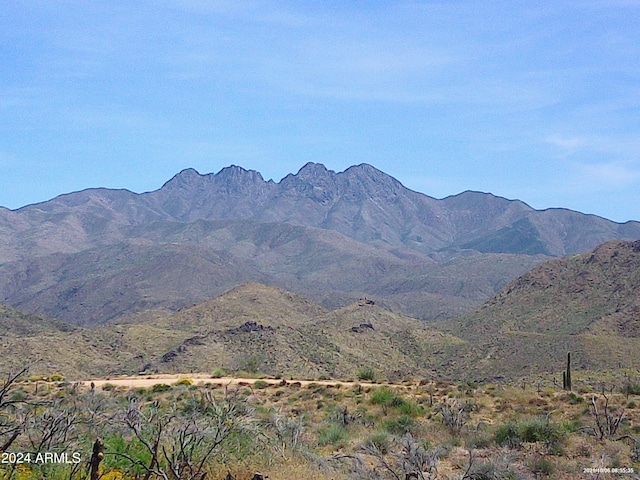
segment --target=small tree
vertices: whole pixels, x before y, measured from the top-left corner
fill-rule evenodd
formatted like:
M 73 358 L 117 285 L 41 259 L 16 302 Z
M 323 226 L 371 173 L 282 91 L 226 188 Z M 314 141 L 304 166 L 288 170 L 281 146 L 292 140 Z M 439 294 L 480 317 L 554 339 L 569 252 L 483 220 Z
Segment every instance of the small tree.
M 8 375 L 6 379 L 0 386 L 0 453 L 5 452 L 18 438 L 24 430 L 27 416 L 18 408 L 26 403 L 26 398 L 13 394 L 16 382 L 28 372 L 29 366 L 16 373 Z
M 122 452 L 115 454 L 128 460 L 131 465 L 144 473 L 144 480 L 148 480 L 153 476 L 168 480 L 199 480 L 205 478 L 207 462 L 224 441 L 236 430 L 240 428 L 244 419 L 236 405 L 227 398 L 217 402 L 210 392 L 204 392 L 198 397 L 191 400 L 187 408 L 181 411 L 174 407 L 163 411 L 157 403 L 142 407 L 135 401 L 131 401 L 125 415 L 125 425 L 148 454 L 146 462 Z
M 447 399 L 437 407 L 437 412 L 440 413 L 443 423 L 448 427 L 451 433 L 455 435 L 458 435 L 469 419 L 469 411 L 472 407 L 467 403 L 461 402 L 460 400 L 453 398 L 455 399 Z
M 302 417 L 292 417 L 282 413 L 273 413 L 265 423 L 266 428 L 264 432 L 273 445 L 276 451 L 286 460 L 286 450 L 296 451 L 299 447 L 300 440 L 304 429 L 304 423 Z
M 35 453 L 53 451 L 68 448 L 70 444 L 78 439 L 77 425 L 79 421 L 79 416 L 75 405 L 63 406 L 61 401 L 56 401 L 48 404 L 39 406 L 31 415 L 27 423 L 27 427 L 26 431 L 31 449 Z
M 625 415 L 624 409 L 617 410 L 616 413 L 612 411 L 609 405 L 609 397 L 603 393 L 604 402 L 600 402 L 600 409 L 598 406 L 598 400 L 595 395 L 592 396 L 590 410 L 595 423 L 596 424 L 591 428 L 591 432 L 600 439 L 609 438 L 615 435 Z
M 411 434 L 407 434 L 400 438 L 394 438 L 389 448 L 382 448 L 375 442 L 367 442 L 362 448 L 364 453 L 374 458 L 377 464 L 375 472 L 369 472 L 365 462 L 359 462 L 357 466 L 359 470 L 364 470 L 361 475 L 365 478 L 371 478 L 371 473 L 375 474 L 377 478 L 389 478 L 397 480 L 425 480 L 437 478 L 437 469 L 440 454 L 439 450 L 428 450 L 421 444 L 416 441 Z

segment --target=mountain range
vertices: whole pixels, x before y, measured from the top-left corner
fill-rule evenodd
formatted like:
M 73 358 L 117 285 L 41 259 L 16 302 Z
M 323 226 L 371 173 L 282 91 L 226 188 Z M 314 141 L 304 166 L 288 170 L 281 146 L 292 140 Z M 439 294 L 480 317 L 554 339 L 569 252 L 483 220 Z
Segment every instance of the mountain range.
M 192 169 L 183 170 L 157 190 L 139 194 L 125 190 L 87 189 L 14 210 L 0 208 L 0 301 L 16 308 L 85 326 L 103 325 L 130 314 L 153 308 L 180 309 L 205 301 L 246 282 L 260 282 L 301 294 L 328 309 L 344 307 L 365 296 L 375 298 L 378 305 L 397 313 L 423 319 L 445 319 L 469 312 L 521 274 L 551 258 L 582 253 L 610 239 L 640 239 L 640 222 L 619 224 L 599 217 L 563 209 L 535 210 L 519 200 L 509 200 L 485 193 L 466 192 L 439 200 L 408 189 L 392 177 L 364 163 L 338 173 L 311 162 L 279 182 L 265 181 L 259 173 L 232 165 L 215 174 L 202 175 Z

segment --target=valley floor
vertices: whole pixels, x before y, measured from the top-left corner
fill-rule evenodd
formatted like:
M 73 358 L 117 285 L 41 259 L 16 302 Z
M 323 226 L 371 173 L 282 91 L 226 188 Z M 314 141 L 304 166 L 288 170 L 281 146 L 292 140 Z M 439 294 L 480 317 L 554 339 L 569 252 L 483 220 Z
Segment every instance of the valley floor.
M 105 454 L 99 470 L 102 480 L 120 480 L 144 477 L 181 479 L 194 478 L 184 470 L 177 476 L 168 475 L 171 469 L 202 466 L 198 478 L 251 480 L 258 471 L 273 480 L 459 479 L 640 479 L 640 385 L 629 381 L 625 388 L 610 382 L 599 391 L 590 387 L 582 373 L 575 377 L 573 392 L 534 382 L 507 385 L 408 381 L 397 385 L 352 381 L 214 377 L 204 374 L 153 375 L 89 380 L 79 383 L 34 381 L 16 381 L 7 388 L 0 407 L 5 427 L 30 418 L 6 452 L 32 451 L 81 452 L 82 462 L 75 470 L 69 465 L 13 465 L 7 461 L 0 465 L 0 480 L 87 479 L 92 446 L 98 437 L 104 440 Z M 0 444 L 8 443 L 7 429 L 0 431 Z M 156 444 L 156 464 L 151 464 Z M 210 451 L 196 446 L 209 445 Z

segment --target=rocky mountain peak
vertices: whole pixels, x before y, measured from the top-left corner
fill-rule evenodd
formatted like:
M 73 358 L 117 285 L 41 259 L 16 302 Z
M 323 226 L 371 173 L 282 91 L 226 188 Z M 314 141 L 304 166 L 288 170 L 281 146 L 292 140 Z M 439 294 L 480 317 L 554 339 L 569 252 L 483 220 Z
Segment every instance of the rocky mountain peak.
M 362 164 L 351 167 L 342 172 L 337 173 L 328 169 L 322 164 L 309 162 L 299 170 L 297 174 L 291 174 L 285 177 L 280 183 L 283 190 L 292 193 L 304 195 L 324 203 L 331 199 L 344 196 L 353 199 L 361 199 L 380 196 L 385 197 L 395 195 L 406 189 L 399 181 L 370 165 Z
M 174 176 L 161 187 L 161 190 L 167 188 L 171 189 L 172 188 L 180 187 L 182 188 L 190 186 L 200 181 L 202 177 L 204 177 L 207 175 L 201 175 L 198 171 L 193 168 L 184 169 Z
M 589 263 L 593 263 L 601 265 L 606 265 L 615 262 L 619 262 L 624 261 L 621 259 L 638 258 L 638 253 L 640 253 L 640 240 L 635 241 L 613 240 L 600 245 L 593 250 L 585 262 Z
M 269 188 L 273 186 L 273 182 L 265 182 L 261 174 L 253 170 L 247 170 L 234 164 L 215 173 L 201 175 L 194 168 L 185 169 L 175 176 L 159 190 L 151 193 L 151 200 L 164 212 L 177 219 L 183 220 L 201 218 L 223 218 L 225 205 L 220 202 L 220 198 L 232 198 L 239 199 L 248 204 L 241 207 L 243 211 L 239 218 L 245 218 L 250 215 L 252 201 L 262 198 Z M 229 215 L 237 216 L 239 211 Z
M 310 180 L 321 177 L 334 176 L 335 172 L 327 169 L 324 164 L 319 163 L 309 162 L 300 169 L 296 175 L 299 179 L 303 179 Z
M 387 197 L 396 195 L 403 190 L 408 190 L 398 180 L 368 164 L 364 163 L 349 168 L 341 174 L 346 181 L 344 186 L 353 192 L 358 191 L 362 194 L 367 195 L 375 192 L 378 195 Z
M 309 162 L 300 169 L 297 174 L 290 174 L 283 178 L 278 185 L 281 194 L 285 197 L 302 197 L 311 199 L 324 205 L 331 203 L 336 195 L 336 179 L 338 174 L 331 170 L 329 170 L 322 164 Z
M 236 165 L 232 165 L 222 169 L 215 175 L 216 179 L 228 183 L 264 183 L 264 179 L 260 173 L 254 170 L 248 170 Z
M 188 168 L 183 170 L 177 174 L 170 180 L 164 184 L 161 190 L 183 189 L 192 190 L 203 190 L 209 188 L 211 184 L 215 184 L 224 185 L 234 190 L 243 185 L 259 184 L 266 183 L 260 173 L 254 170 L 247 170 L 239 166 L 232 165 L 221 169 L 217 174 L 201 174 L 193 168 Z
M 379 170 L 371 165 L 366 163 L 361 164 L 352 166 L 345 170 L 343 173 L 349 176 L 364 176 L 374 178 L 392 178 L 387 174 Z

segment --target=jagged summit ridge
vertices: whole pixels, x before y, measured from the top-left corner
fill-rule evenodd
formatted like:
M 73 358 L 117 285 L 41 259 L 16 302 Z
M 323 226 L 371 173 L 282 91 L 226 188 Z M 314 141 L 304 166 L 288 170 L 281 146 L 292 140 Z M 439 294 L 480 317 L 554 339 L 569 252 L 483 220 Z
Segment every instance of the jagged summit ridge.
M 193 168 L 184 169 L 163 185 L 158 191 L 180 189 L 189 189 L 199 191 L 209 188 L 218 188 L 222 185 L 226 186 L 228 192 L 246 193 L 246 185 L 259 186 L 263 184 L 277 185 L 280 193 L 292 190 L 299 192 L 306 192 L 305 188 L 299 188 L 302 184 L 312 188 L 335 189 L 342 193 L 348 190 L 355 191 L 359 193 L 379 193 L 380 189 L 388 189 L 396 191 L 405 188 L 399 181 L 383 172 L 368 164 L 363 164 L 352 166 L 341 172 L 331 170 L 321 163 L 308 162 L 296 173 L 287 175 L 277 183 L 272 180 L 266 181 L 259 172 L 234 165 L 222 168 L 218 173 L 201 174 Z
M 260 173 L 254 170 L 248 170 L 236 165 L 231 165 L 222 169 L 217 173 L 200 174 L 195 168 L 188 168 L 181 171 L 164 184 L 160 190 L 178 187 L 196 187 L 200 184 L 216 184 L 225 183 L 229 184 L 256 183 L 266 183 Z
M 430 254 L 446 251 L 468 250 L 486 253 L 540 254 L 558 256 L 585 251 L 613 238 L 634 240 L 640 237 L 640 222 L 631 222 L 621 225 L 602 218 L 561 209 L 538 211 L 518 200 L 510 200 L 487 193 L 468 191 L 439 200 L 406 188 L 398 180 L 366 163 L 352 166 L 341 172 L 336 172 L 319 163 L 309 162 L 295 174 L 289 174 L 278 182 L 266 181 L 259 172 L 234 165 L 223 168 L 216 173 L 201 174 L 193 168 L 183 170 L 157 190 L 139 195 L 124 190 L 92 189 L 64 195 L 50 201 L 13 211 L 0 211 L 0 223 L 9 235 L 34 229 L 30 238 L 37 237 L 42 221 L 50 224 L 46 248 L 52 252 L 57 248 L 51 241 L 51 234 L 68 251 L 77 251 L 97 242 L 108 242 L 105 231 L 120 239 L 127 237 L 119 230 L 124 226 L 141 226 L 153 221 L 240 220 L 275 223 L 282 222 L 337 231 L 358 241 L 387 248 L 400 247 Z M 0 249 L 0 258 L 17 258 L 20 241 L 13 242 L 9 238 Z
M 285 222 L 334 230 L 358 240 L 379 245 L 410 247 L 427 254 L 453 248 L 488 253 L 518 253 L 557 256 L 584 251 L 610 239 L 617 238 L 633 239 L 640 231 L 637 224 L 627 228 L 601 218 L 568 211 L 536 211 L 524 202 L 498 197 L 489 193 L 469 191 L 439 200 L 406 188 L 398 180 L 366 163 L 352 166 L 341 172 L 336 172 L 319 163 L 308 162 L 297 173 L 288 175 L 278 182 L 265 181 L 260 173 L 234 165 L 224 168 L 215 174 L 202 175 L 188 168 L 159 190 L 149 195 L 154 207 L 181 221 L 192 221 L 198 219 L 240 219 L 264 222 Z
M 333 229 L 356 238 L 371 240 L 378 236 L 384 241 L 391 244 L 400 242 L 398 236 L 389 232 L 398 226 L 395 219 L 405 217 L 405 211 L 429 210 L 431 198 L 407 189 L 394 178 L 367 164 L 356 165 L 338 173 L 319 163 L 308 162 L 295 174 L 289 174 L 279 182 L 265 181 L 260 173 L 233 165 L 222 169 L 218 173 L 202 175 L 193 169 L 184 170 L 160 189 L 150 194 L 150 199 L 156 207 L 181 221 L 192 221 L 198 219 L 248 219 L 271 222 L 285 222 Z M 370 222 L 377 222 L 388 232 L 381 236 L 371 229 Z M 390 201 L 402 196 L 411 198 L 392 206 Z

